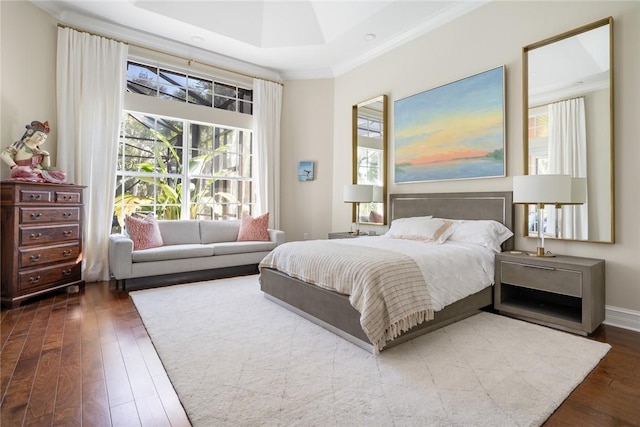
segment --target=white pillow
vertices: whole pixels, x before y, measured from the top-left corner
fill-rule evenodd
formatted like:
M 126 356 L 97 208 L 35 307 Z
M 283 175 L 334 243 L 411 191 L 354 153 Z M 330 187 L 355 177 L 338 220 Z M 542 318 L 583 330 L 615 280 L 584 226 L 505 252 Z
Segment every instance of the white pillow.
M 496 252 L 501 252 L 501 244 L 512 236 L 514 233 L 498 221 L 490 220 L 457 220 L 457 224 L 449 238 L 450 241 L 463 242 L 477 244 L 488 248 Z
M 454 221 L 442 219 L 435 219 L 429 216 L 417 217 L 395 219 L 392 223 L 389 230 L 384 236 L 399 239 L 404 239 L 415 240 L 425 242 L 432 242 L 438 244 L 444 243 L 454 230 L 456 224 Z

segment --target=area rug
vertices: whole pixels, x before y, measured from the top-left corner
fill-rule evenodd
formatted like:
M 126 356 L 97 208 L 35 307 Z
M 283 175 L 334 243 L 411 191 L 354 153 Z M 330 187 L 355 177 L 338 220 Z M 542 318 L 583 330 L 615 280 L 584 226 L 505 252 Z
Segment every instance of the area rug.
M 374 355 L 266 299 L 259 288 L 257 275 L 137 291 L 130 294 L 193 426 L 533 426 L 542 424 L 607 353 L 609 345 L 540 326 L 489 313 L 482 313 Z

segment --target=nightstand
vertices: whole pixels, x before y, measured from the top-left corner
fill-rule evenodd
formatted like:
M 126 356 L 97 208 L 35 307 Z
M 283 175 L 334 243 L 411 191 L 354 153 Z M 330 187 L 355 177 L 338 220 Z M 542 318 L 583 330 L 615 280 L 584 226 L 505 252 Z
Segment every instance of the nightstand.
M 565 256 L 545 257 L 535 257 L 524 254 L 515 254 L 504 252 L 496 255 L 494 297 L 494 307 L 499 313 L 551 327 L 583 335 L 591 334 L 604 320 L 605 298 L 604 288 L 605 260 Z
M 355 238 L 360 236 L 351 233 L 349 232 L 330 232 L 332 233 L 328 233 L 328 239 L 332 239 Z M 367 235 L 362 233 L 359 235 L 362 236 Z

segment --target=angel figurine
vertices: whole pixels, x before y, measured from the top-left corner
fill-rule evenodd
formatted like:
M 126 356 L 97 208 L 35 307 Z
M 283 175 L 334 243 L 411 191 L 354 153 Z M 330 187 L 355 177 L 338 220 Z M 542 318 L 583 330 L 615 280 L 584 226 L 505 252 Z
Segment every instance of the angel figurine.
M 33 121 L 24 127 L 27 129 L 20 140 L 15 142 L 3 150 L 0 154 L 0 158 L 11 168 L 10 179 L 23 181 L 57 183 L 64 183 L 66 179 L 66 173 L 62 171 L 50 168 L 50 156 L 48 152 L 39 148 L 46 141 L 50 128 L 47 120 L 43 123 L 38 121 Z

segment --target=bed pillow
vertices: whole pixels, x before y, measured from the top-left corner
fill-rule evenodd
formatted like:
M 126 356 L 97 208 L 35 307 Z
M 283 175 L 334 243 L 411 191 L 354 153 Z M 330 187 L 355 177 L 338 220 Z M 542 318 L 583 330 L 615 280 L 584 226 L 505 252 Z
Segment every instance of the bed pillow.
M 514 235 L 513 232 L 498 221 L 490 220 L 459 220 L 453 232 L 449 237 L 450 241 L 470 243 L 477 244 L 488 248 L 496 252 L 501 252 L 501 244 Z
M 267 213 L 254 218 L 244 212 L 243 214 L 240 227 L 238 234 L 237 241 L 269 241 L 270 237 L 268 231 L 269 214 Z
M 450 220 L 433 218 L 429 216 L 422 217 L 400 218 L 393 221 L 388 232 L 384 235 L 392 238 L 413 240 L 425 242 L 432 242 L 438 244 L 444 243 L 454 230 L 456 225 L 454 221 Z
M 160 231 L 157 220 L 154 214 L 150 213 L 143 219 L 138 218 L 131 216 L 125 216 L 125 228 L 129 237 L 133 242 L 133 250 L 140 250 L 153 248 L 163 246 L 164 244 Z

